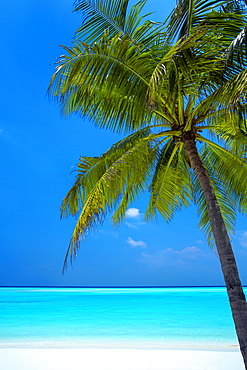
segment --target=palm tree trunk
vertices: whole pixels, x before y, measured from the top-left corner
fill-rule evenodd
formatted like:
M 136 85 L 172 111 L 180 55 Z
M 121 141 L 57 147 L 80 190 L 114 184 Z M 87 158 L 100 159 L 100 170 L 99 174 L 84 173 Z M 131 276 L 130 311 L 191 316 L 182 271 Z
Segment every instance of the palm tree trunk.
M 217 249 L 226 286 L 231 308 L 233 318 L 239 343 L 245 366 L 247 370 L 247 306 L 245 297 L 239 276 L 236 262 L 228 234 L 224 222 L 216 197 L 208 176 L 198 153 L 194 139 L 190 138 L 189 140 L 184 139 L 184 149 L 188 156 L 192 169 L 194 170 L 202 188 L 205 197 L 210 221 Z

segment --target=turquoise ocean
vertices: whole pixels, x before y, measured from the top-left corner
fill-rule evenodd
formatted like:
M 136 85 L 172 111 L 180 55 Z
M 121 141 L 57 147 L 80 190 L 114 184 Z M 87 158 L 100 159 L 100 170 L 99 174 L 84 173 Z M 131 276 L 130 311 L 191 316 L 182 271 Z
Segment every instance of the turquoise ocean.
M 225 288 L 221 287 L 145 288 L 29 288 L 0 288 L 0 347 L 83 347 L 156 348 L 177 345 L 228 345 L 238 345 Z

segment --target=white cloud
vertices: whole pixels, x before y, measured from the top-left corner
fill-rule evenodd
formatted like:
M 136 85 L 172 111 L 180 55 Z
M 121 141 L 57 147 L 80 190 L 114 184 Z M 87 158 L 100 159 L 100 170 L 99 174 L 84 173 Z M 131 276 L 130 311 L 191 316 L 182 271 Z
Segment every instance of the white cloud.
M 155 267 L 161 267 L 167 265 L 165 264 L 169 264 L 170 258 L 168 262 L 168 260 L 165 255 L 165 250 L 161 250 L 153 254 L 149 254 L 145 252 L 142 253 L 139 261 Z
M 196 241 L 197 244 L 204 244 L 204 242 L 203 241 L 199 239 L 199 240 Z
M 180 256 L 183 256 L 187 258 L 191 258 L 194 259 L 199 257 L 200 256 L 205 254 L 201 249 L 195 246 L 191 246 L 193 247 L 188 247 L 184 249 L 179 252 Z M 174 251 L 175 252 L 176 254 L 176 251 Z
M 126 210 L 125 216 L 128 218 L 137 218 L 139 219 L 141 215 L 140 210 L 136 208 L 130 208 Z
M 126 222 L 125 224 L 130 228 L 134 229 L 138 229 L 138 226 L 137 225 L 132 223 Z
M 145 242 L 141 241 L 136 241 L 134 240 L 130 237 L 129 236 L 126 242 L 133 247 L 139 247 L 146 248 L 147 244 Z
M 208 257 L 206 253 L 197 247 L 193 246 L 192 247 L 188 247 L 179 251 L 169 248 L 160 250 L 155 253 L 151 254 L 144 252 L 141 255 L 140 262 L 145 263 L 151 265 L 155 267 L 161 267 L 172 264 L 175 265 L 187 264 L 191 260 Z
M 237 237 L 240 245 L 247 248 L 247 231 L 240 231 L 237 233 Z
M 119 237 L 119 233 L 116 231 L 104 229 L 100 229 L 102 230 L 97 230 L 97 232 L 96 233 L 92 232 L 91 233 L 92 236 L 96 238 L 100 238 L 97 236 L 100 234 L 108 236 L 108 235 L 110 236 L 117 237 L 115 238 Z

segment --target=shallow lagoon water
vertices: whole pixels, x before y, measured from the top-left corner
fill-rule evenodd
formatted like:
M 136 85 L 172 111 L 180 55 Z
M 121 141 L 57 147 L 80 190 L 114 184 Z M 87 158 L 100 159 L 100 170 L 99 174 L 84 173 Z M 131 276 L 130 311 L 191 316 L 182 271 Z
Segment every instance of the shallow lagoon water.
M 218 346 L 227 345 L 233 346 L 238 345 L 225 288 L 218 287 L 189 288 L 0 288 L 0 347 L 35 347 L 50 346 L 107 347 L 111 344 L 117 347 L 157 347 L 177 345 L 214 345 Z

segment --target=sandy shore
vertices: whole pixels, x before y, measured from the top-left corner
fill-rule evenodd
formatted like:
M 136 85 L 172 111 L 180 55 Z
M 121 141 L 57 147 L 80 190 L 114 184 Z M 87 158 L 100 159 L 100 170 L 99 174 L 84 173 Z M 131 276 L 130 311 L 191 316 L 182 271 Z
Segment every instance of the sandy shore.
M 228 351 L 218 350 L 196 350 L 192 349 L 188 350 L 180 350 L 134 349 L 72 349 L 50 348 L 45 349 L 9 348 L 0 348 L 0 369 L 5 370 L 162 370 L 244 370 L 240 352 L 236 349 Z

